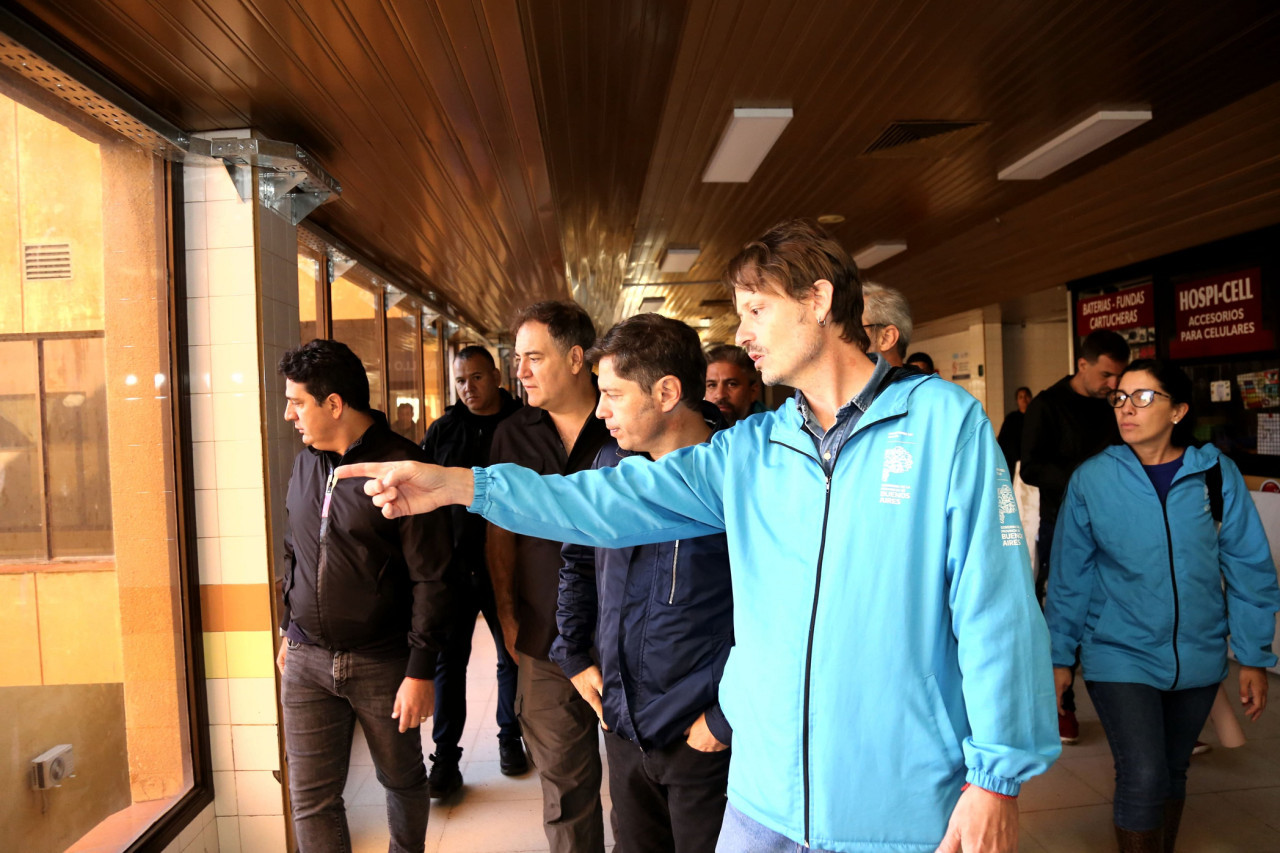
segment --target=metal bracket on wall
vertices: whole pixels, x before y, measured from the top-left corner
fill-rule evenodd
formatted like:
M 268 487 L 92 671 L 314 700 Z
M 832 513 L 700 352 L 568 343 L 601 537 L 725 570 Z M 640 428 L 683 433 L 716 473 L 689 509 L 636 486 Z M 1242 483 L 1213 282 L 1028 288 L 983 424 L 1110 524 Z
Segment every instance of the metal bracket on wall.
M 222 160 L 243 202 L 253 198 L 252 168 L 258 168 L 257 198 L 260 203 L 288 218 L 296 226 L 319 206 L 341 195 L 341 185 L 315 161 L 302 147 L 292 143 L 258 138 L 227 137 L 204 140 L 196 138 L 191 139 L 191 152 Z

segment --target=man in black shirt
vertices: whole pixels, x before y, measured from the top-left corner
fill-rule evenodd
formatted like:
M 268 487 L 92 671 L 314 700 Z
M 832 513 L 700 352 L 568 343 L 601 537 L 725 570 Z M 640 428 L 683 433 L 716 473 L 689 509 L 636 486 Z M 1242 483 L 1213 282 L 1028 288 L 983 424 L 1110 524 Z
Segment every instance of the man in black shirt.
M 429 777 L 431 797 L 444 797 L 458 790 L 463 783 L 459 765 L 462 750 L 459 744 L 466 720 L 466 677 L 477 613 L 483 614 L 497 648 L 497 717 L 500 771 L 513 776 L 529 769 L 514 708 L 517 677 L 516 662 L 506 650 L 485 557 L 486 521 L 460 507 L 452 507 L 453 562 L 461 584 L 455 609 L 455 620 L 445 650 L 441 653 L 435 676 L 434 752 Z M 428 428 L 422 447 L 435 464 L 453 467 L 488 466 L 492 439 L 498 424 L 522 406 L 500 386 L 501 375 L 490 353 L 481 346 L 467 346 L 452 361 L 459 400 Z
M 504 637 L 519 666 L 516 708 L 527 747 L 540 774 L 544 801 L 544 826 L 552 853 L 602 853 L 604 844 L 600 788 L 602 776 L 597 716 L 559 667 L 548 659 L 551 645 L 558 634 L 556 619 L 561 543 L 512 533 L 489 525 L 486 552 Z M 566 474 L 589 469 L 609 433 L 595 414 L 596 394 L 593 375 L 584 355 L 596 338 L 593 323 L 575 303 L 542 302 L 524 309 L 515 323 L 516 371 L 529 403 L 505 420 L 497 429 L 490 452 L 490 464 L 515 463 L 544 474 Z
M 1027 408 L 1021 446 L 1021 475 L 1024 481 L 1040 490 L 1040 522 L 1037 549 L 1036 594 L 1043 603 L 1050 566 L 1050 553 L 1058 513 L 1071 474 L 1084 461 L 1120 439 L 1114 411 L 1105 400 L 1129 361 L 1129 346 L 1121 336 L 1110 330 L 1096 330 L 1086 337 L 1081 346 L 1075 374 L 1062 379 L 1035 397 Z M 1060 737 L 1064 743 L 1073 744 L 1078 740 L 1079 729 L 1074 710 L 1074 692 L 1069 686 L 1061 699 L 1065 714 L 1060 716 Z
M 1016 391 L 1016 409 L 1006 414 L 998 435 L 997 440 L 1004 454 L 1011 479 L 1012 479 L 1021 456 L 1022 436 L 1025 424 L 1025 415 L 1033 396 L 1029 388 L 1022 385 Z
M 385 788 L 392 850 L 423 851 L 429 800 L 419 727 L 432 713 L 434 670 L 449 627 L 448 568 L 450 557 L 447 516 L 438 512 L 391 521 L 369 505 L 361 480 L 339 481 L 332 476 L 337 465 L 361 461 L 428 461 L 417 444 L 393 432 L 384 414 L 370 408 L 368 379 L 360 359 L 343 343 L 315 340 L 284 355 L 278 369 L 286 378 L 285 419 L 295 425 L 306 448 L 297 455 L 288 490 L 284 555 L 284 606 L 280 627 L 284 636 L 276 661 L 281 671 L 281 700 L 294 825 L 299 849 L 309 851 L 351 849 L 342 795 L 346 779 L 354 722 L 360 721 L 379 780 Z

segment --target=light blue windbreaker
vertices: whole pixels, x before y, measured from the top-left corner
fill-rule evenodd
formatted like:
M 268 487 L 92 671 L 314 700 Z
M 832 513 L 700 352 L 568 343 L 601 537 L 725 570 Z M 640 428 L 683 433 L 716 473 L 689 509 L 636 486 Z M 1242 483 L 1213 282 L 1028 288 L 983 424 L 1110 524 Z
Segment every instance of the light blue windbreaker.
M 1227 677 L 1227 634 L 1231 634 L 1231 647 L 1241 664 L 1263 667 L 1277 663 L 1271 647 L 1280 593 L 1266 535 L 1237 466 L 1214 447 L 1188 447 L 1163 505 L 1136 455 L 1127 445 L 1113 446 L 1083 463 L 1071 478 L 1056 527 L 1046 605 L 1054 665 L 1071 666 L 1078 645 L 1085 678 L 1095 681 L 1142 683 L 1166 690 L 1208 686 Z M 1217 461 L 1221 465 L 1223 500 L 1222 529 L 1216 532 L 1204 473 Z
M 892 382 L 876 398 L 839 454 L 829 484 L 794 400 L 774 412 L 751 416 L 703 444 L 676 451 L 655 462 L 627 458 L 615 467 L 558 478 L 507 465 L 476 470 L 474 510 L 504 529 L 612 549 L 726 531 L 732 568 L 735 644 L 719 687 L 722 707 L 734 730 L 728 798 L 740 812 L 795 841 L 834 851 L 934 851 L 965 780 L 998 793 L 1017 794 L 1022 782 L 1046 769 L 1060 752 L 1047 634 L 1033 591 L 1028 557 L 1004 458 L 976 399 L 943 379 L 914 375 Z

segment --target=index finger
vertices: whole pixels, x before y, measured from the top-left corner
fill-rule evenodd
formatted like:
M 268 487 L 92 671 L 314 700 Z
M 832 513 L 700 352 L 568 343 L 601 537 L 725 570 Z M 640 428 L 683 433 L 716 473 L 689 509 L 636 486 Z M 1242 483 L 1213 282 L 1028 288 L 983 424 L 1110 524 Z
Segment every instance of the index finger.
M 379 479 L 395 469 L 395 464 L 387 462 L 377 463 L 367 462 L 369 463 L 355 463 L 338 466 L 334 472 L 335 479 L 342 479 L 360 477 Z

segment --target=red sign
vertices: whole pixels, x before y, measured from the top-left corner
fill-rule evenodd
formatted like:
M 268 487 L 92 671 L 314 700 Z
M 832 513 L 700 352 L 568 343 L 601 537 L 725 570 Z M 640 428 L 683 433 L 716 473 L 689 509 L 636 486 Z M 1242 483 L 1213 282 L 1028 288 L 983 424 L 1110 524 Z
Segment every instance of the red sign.
M 1148 283 L 1111 293 L 1081 298 L 1076 303 L 1077 334 L 1083 337 L 1096 330 L 1103 329 L 1122 331 L 1137 328 L 1154 327 L 1154 298 L 1153 285 Z
M 1274 349 L 1273 333 L 1263 328 L 1263 308 L 1259 268 L 1253 268 L 1178 285 L 1175 290 L 1176 315 L 1174 336 L 1170 343 L 1169 352 L 1171 358 L 1180 359 L 1233 354 Z

